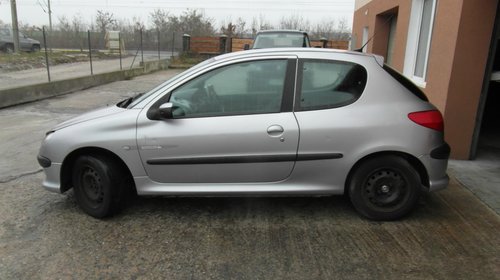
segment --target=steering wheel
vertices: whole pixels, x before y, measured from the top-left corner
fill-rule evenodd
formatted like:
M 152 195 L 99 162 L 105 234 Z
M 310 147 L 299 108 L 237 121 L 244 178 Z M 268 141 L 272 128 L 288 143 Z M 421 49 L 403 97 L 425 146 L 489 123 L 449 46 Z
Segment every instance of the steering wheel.
M 224 104 L 220 101 L 219 97 L 216 93 L 212 84 L 206 84 L 205 87 L 205 91 L 207 95 L 208 99 L 211 103 L 217 104 L 220 108 L 223 113 L 225 111 Z
M 193 113 L 192 112 L 192 106 L 190 102 L 188 100 L 180 98 L 176 98 L 174 97 L 170 102 L 174 103 L 174 116 L 184 116 L 187 114 Z

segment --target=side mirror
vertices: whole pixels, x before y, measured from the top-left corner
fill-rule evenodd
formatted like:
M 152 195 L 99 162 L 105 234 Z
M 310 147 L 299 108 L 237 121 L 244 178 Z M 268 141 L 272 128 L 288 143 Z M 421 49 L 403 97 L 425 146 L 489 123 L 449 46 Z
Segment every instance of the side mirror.
M 160 119 L 172 119 L 173 117 L 173 111 L 174 107 L 173 103 L 168 102 L 168 103 L 161 104 L 158 110 L 158 112 Z
M 244 50 L 249 50 L 250 49 L 250 45 L 249 44 L 245 44 L 244 46 Z

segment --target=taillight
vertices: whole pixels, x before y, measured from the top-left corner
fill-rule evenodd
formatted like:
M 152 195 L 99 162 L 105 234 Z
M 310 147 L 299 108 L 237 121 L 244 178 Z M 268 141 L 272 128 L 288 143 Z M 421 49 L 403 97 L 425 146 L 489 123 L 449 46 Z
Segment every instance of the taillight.
M 441 114 L 438 110 L 431 110 L 429 111 L 413 112 L 408 114 L 408 118 L 414 122 L 422 126 L 442 132 L 443 130 L 444 132 L 444 123 L 443 118 Z

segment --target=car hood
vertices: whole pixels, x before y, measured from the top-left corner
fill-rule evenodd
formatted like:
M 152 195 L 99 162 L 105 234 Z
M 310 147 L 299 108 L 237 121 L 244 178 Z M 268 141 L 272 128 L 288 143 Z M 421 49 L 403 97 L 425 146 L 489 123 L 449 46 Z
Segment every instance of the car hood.
M 100 118 L 119 113 L 128 110 L 117 106 L 109 106 L 111 107 L 106 107 L 94 110 L 83 114 L 71 119 L 61 123 L 55 126 L 52 130 L 57 130 L 70 126 L 80 123 Z

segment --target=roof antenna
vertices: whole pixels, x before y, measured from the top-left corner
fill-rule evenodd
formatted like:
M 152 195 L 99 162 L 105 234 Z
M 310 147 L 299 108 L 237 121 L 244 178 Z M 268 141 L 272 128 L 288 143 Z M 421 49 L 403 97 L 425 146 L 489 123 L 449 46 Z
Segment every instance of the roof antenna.
M 354 50 L 356 52 L 363 52 L 363 48 L 376 36 L 378 32 L 374 32 L 374 33 L 367 41 L 363 46 L 359 48 Z M 395 15 L 396 14 L 392 14 L 392 16 L 391 14 L 383 24 L 384 25 L 386 25 Z

